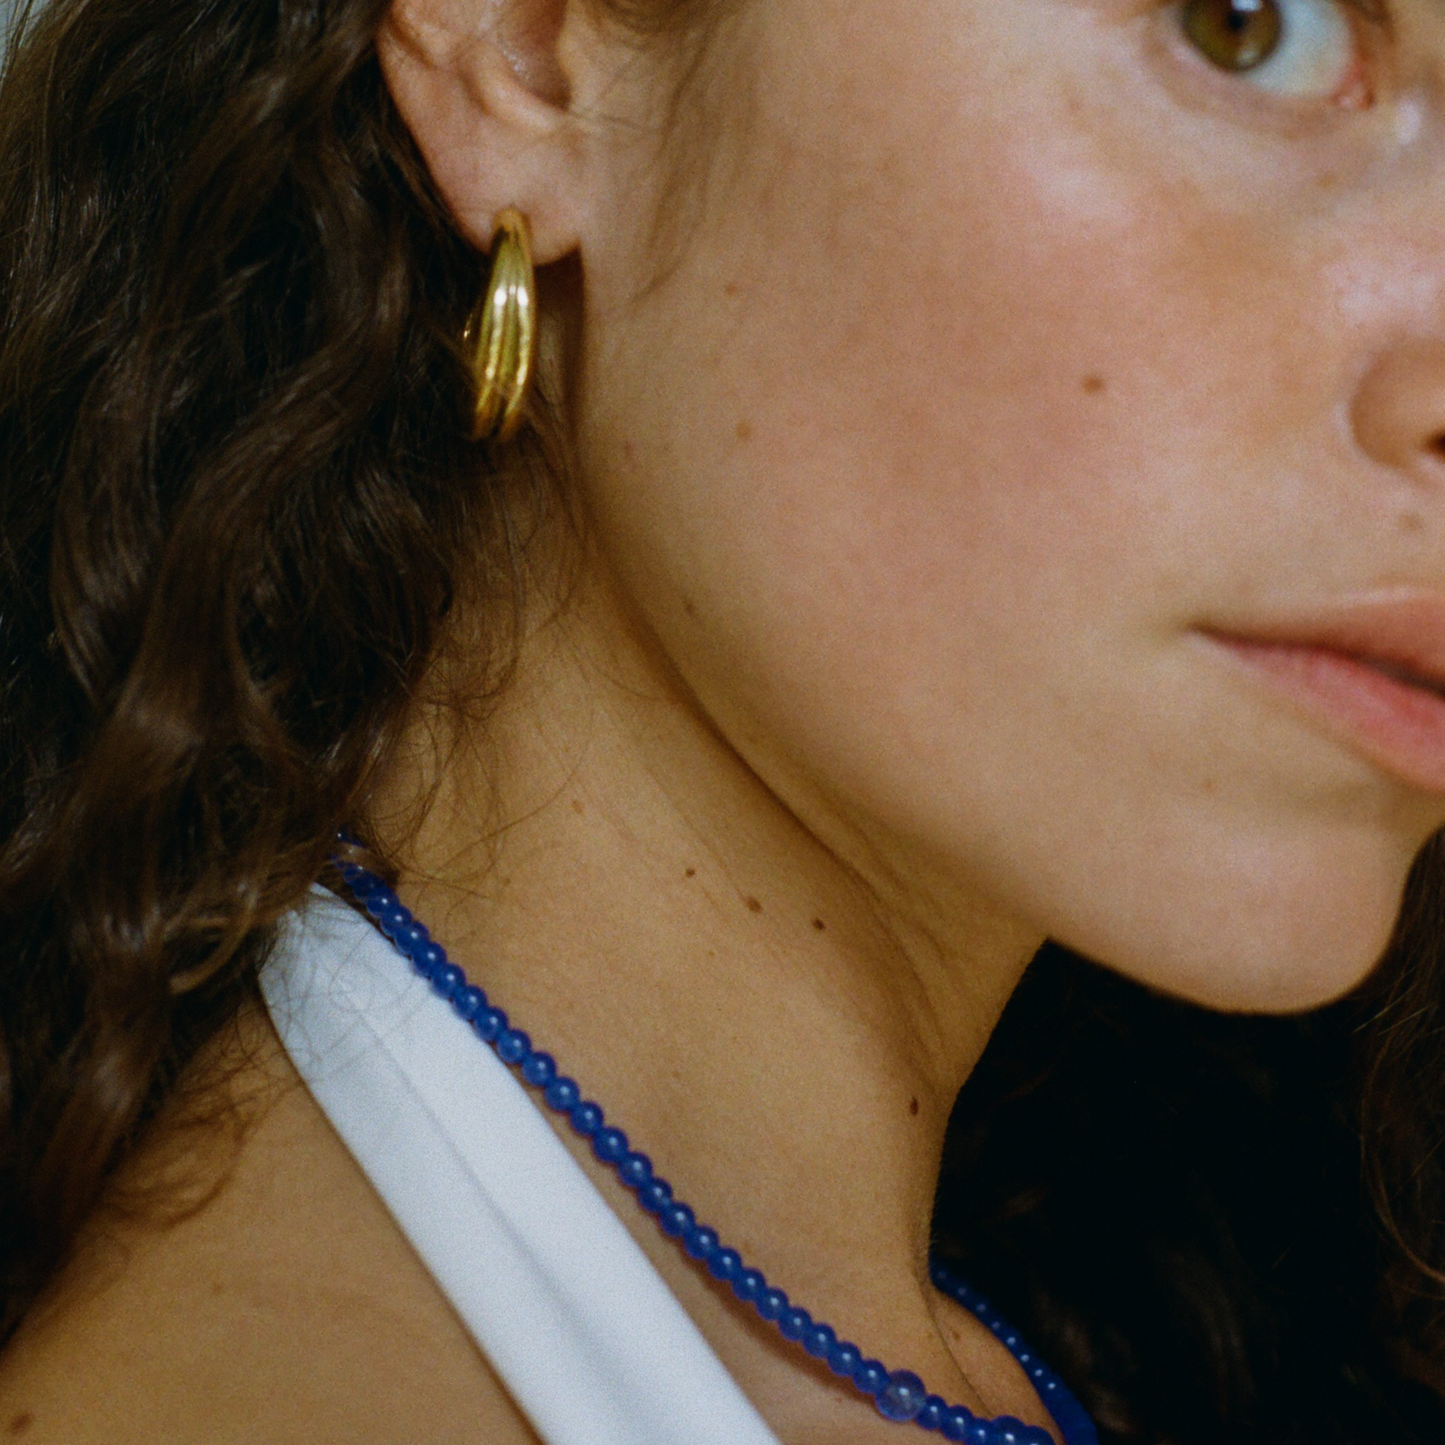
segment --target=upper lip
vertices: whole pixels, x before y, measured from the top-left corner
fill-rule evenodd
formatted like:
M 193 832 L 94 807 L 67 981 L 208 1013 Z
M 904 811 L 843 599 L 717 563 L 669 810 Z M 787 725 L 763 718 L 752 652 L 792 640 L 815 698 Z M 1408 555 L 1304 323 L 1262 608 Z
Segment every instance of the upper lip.
M 1301 614 L 1275 617 L 1263 622 L 1204 629 L 1219 640 L 1244 644 L 1326 650 L 1357 659 L 1400 681 L 1445 695 L 1445 593 L 1410 589 L 1375 593 L 1330 602 Z

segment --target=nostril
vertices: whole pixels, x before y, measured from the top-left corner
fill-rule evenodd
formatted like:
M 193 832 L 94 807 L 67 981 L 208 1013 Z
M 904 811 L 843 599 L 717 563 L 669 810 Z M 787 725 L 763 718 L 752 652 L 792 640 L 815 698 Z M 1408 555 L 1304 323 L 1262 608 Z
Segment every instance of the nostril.
M 1440 466 L 1445 463 L 1445 339 L 1417 338 L 1396 344 L 1376 358 L 1358 383 L 1349 411 L 1355 442 L 1375 462 L 1407 475 L 1428 472 L 1432 483 L 1438 484 Z

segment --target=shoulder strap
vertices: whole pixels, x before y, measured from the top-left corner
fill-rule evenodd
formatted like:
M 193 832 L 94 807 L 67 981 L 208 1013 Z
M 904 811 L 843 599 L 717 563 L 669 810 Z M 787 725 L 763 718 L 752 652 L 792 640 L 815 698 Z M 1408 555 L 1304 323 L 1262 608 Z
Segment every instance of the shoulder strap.
M 778 1445 L 778 1441 L 727 1372 L 669 1288 L 511 1073 L 365 920 L 320 889 L 306 908 L 289 918 L 262 978 L 263 994 L 280 1037 L 306 1085 L 546 1445 Z

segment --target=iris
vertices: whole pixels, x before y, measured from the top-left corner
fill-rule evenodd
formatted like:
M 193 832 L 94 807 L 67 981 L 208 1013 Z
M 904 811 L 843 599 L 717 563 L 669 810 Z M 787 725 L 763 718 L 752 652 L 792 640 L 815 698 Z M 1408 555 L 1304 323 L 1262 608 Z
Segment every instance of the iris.
M 1250 70 L 1268 61 L 1278 48 L 1285 32 L 1285 22 L 1278 0 L 1189 0 L 1183 12 L 1183 25 L 1187 37 L 1207 59 L 1224 70 L 1239 72 Z

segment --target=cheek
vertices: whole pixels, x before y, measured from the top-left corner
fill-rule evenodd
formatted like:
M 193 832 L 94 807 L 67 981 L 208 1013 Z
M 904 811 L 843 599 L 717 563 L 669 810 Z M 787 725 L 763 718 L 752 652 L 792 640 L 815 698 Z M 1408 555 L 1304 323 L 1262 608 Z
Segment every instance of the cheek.
M 871 99 L 908 93 L 916 109 L 803 104 L 796 115 L 757 118 L 750 132 L 784 137 L 758 166 L 768 185 L 725 208 L 678 273 L 635 314 L 624 343 L 592 369 L 597 415 L 624 419 L 614 435 L 591 438 L 591 451 L 618 459 L 597 501 L 658 623 L 683 653 L 702 646 L 733 685 L 754 686 L 820 727 L 808 750 L 872 731 L 899 738 L 924 774 L 973 765 L 999 713 L 1016 738 L 1078 696 L 1102 628 L 1156 629 L 1171 618 L 1141 610 L 1180 570 L 1175 540 L 1235 522 L 1209 402 L 1211 359 L 1238 382 L 1237 356 L 1261 354 L 1255 339 L 1225 332 L 1205 275 L 1218 253 L 1160 227 L 1175 199 L 1137 167 L 1110 167 L 1071 128 L 1056 89 L 963 101 L 957 73 L 945 63 L 936 74 L 864 92 Z M 1180 460 L 1191 455 L 1210 486 L 1192 492 Z M 1202 464 L 1190 433 L 1204 426 L 1212 452 Z M 1238 425 L 1237 395 L 1218 405 Z
M 1209 1002 L 1295 1007 L 1349 987 L 1383 947 L 1420 821 L 1396 817 L 1354 779 L 1331 779 L 1331 806 L 1311 812 L 1263 766 L 1196 682 L 1178 639 L 1216 597 L 1244 594 L 1268 574 L 1270 539 L 1295 526 L 1285 476 L 1300 469 L 1299 438 L 1327 432 L 1330 355 L 1310 336 L 1311 284 L 1250 220 L 1213 211 L 1154 158 L 1100 142 L 1057 77 L 974 76 L 966 89 L 941 37 L 912 35 L 910 54 L 941 54 L 941 64 L 898 85 L 847 88 L 751 126 L 774 139 L 752 160 L 765 192 L 735 197 L 588 372 L 585 447 L 596 464 L 593 505 L 615 563 L 687 681 L 734 743 L 806 818 L 821 807 L 964 871 L 1047 931 L 1145 978 Z M 809 73 L 845 74 L 836 55 Z

